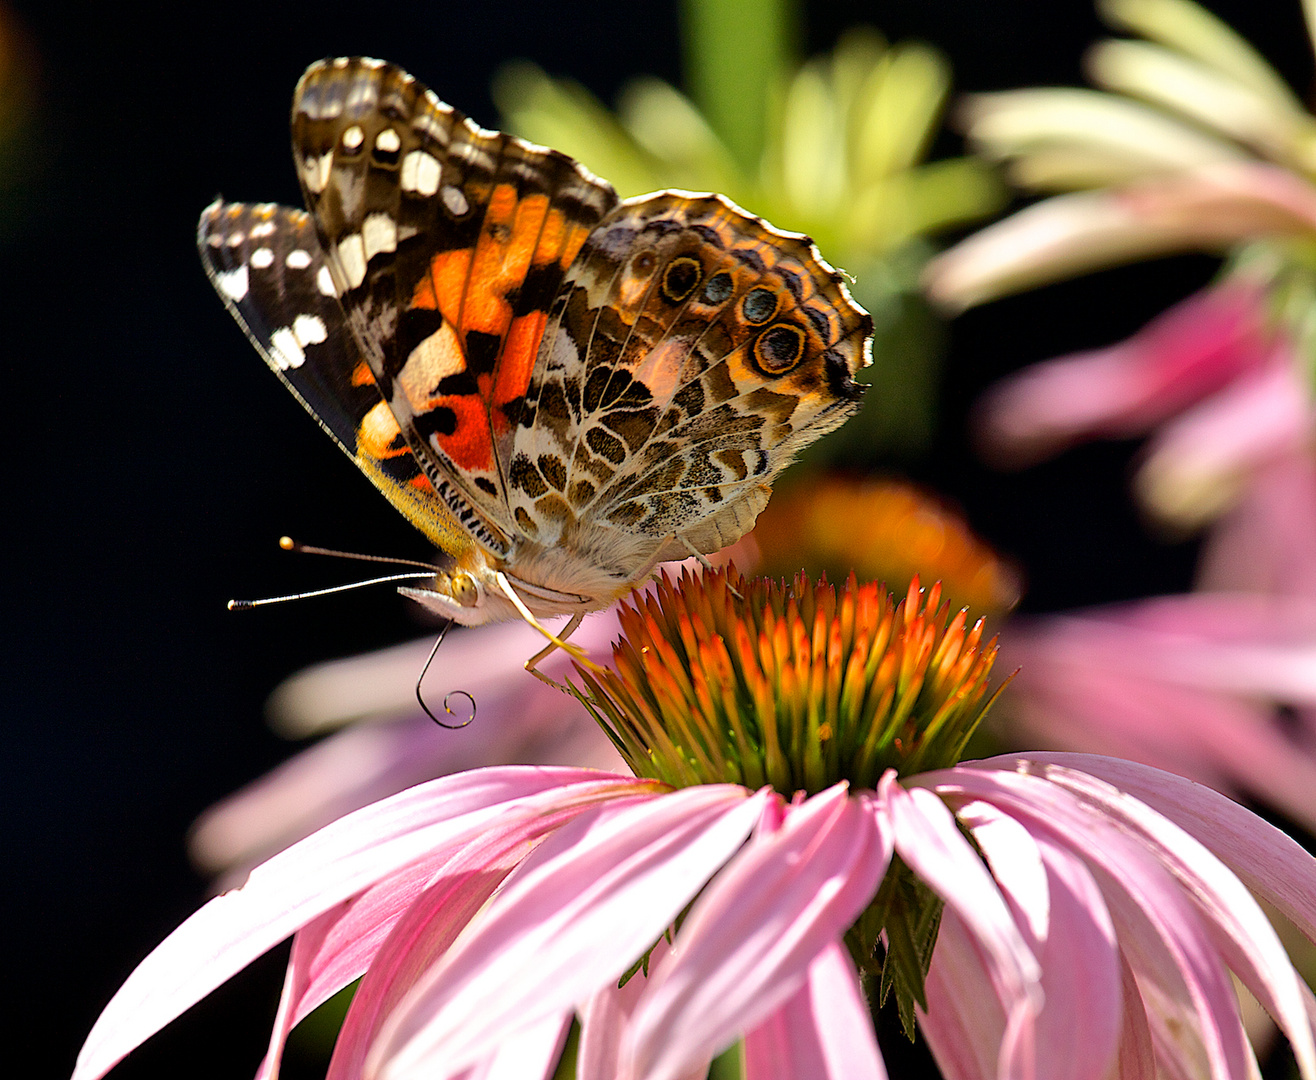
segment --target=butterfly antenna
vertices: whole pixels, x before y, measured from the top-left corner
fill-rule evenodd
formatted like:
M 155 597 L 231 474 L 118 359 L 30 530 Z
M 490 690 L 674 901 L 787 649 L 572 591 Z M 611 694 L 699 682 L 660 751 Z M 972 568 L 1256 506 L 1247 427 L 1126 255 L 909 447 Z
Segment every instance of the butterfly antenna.
M 370 555 L 325 548 L 300 543 L 287 536 L 282 536 L 278 542 L 281 549 L 294 552 L 330 556 L 361 561 L 420 567 L 434 573 L 434 567 L 430 564 L 416 560 L 385 556 Z
M 248 610 L 262 606 L 322 596 L 394 581 L 422 579 L 432 577 L 433 573 L 432 567 L 427 573 L 413 572 L 386 576 L 315 590 L 289 595 L 251 600 L 229 600 L 226 605 L 229 611 Z
M 417 701 L 424 712 L 434 723 L 448 730 L 459 730 L 469 725 L 475 718 L 477 711 L 477 704 L 472 694 L 464 690 L 454 690 L 445 695 L 443 703 L 444 712 L 451 716 L 457 715 L 450 705 L 450 699 L 455 695 L 465 697 L 470 705 L 470 716 L 461 723 L 453 724 L 444 721 L 429 708 L 422 695 L 422 682 L 448 632 L 454 623 L 449 619 L 440 631 L 432 649 L 416 681 L 415 690 Z

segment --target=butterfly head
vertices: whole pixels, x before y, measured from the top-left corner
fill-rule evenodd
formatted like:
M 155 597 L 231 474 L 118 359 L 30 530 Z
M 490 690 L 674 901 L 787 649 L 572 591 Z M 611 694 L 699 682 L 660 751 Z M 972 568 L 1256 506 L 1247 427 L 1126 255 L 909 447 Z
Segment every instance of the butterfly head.
M 400 587 L 399 592 L 443 618 L 471 626 L 522 618 L 529 614 L 536 617 L 583 613 L 606 605 L 609 600 L 595 601 L 588 597 L 544 587 L 505 572 L 483 552 L 477 549 L 466 553 L 449 568 L 438 570 L 426 587 Z

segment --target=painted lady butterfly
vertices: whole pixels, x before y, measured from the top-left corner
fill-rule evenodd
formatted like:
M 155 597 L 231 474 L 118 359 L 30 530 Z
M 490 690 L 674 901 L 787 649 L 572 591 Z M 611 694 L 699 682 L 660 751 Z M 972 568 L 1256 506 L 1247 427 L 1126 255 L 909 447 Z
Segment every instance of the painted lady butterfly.
M 401 590 L 461 624 L 598 610 L 641 583 L 658 562 L 718 551 L 747 533 L 769 498 L 771 482 L 798 451 L 857 411 L 861 389 L 852 376 L 870 361 L 871 321 L 807 237 L 778 231 L 719 196 L 666 191 L 621 202 L 609 185 L 563 154 L 477 127 L 396 66 L 359 57 L 315 63 L 297 86 L 292 113 L 294 155 L 310 214 L 281 206 L 215 203 L 202 213 L 197 242 L 210 280 L 267 363 L 391 502 L 447 555 L 430 588 Z

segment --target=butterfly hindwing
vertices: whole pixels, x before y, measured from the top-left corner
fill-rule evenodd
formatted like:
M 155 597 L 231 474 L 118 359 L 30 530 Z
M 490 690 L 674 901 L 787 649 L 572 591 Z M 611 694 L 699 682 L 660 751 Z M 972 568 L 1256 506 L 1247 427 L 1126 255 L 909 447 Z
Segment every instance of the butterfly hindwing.
M 852 377 L 868 360 L 869 317 L 850 302 L 842 281 L 805 237 L 779 232 L 719 197 L 667 192 L 626 201 L 592 233 L 557 299 L 532 382 L 513 460 L 513 513 L 523 531 L 552 543 L 565 524 L 587 517 L 597 523 L 658 538 L 676 536 L 701 551 L 715 550 L 744 534 L 766 501 L 768 486 L 799 449 L 855 412 L 862 389 Z
M 564 156 L 499 133 L 483 131 L 393 65 L 356 59 L 313 65 L 299 85 L 293 108 L 294 149 L 306 194 L 351 328 L 412 448 L 456 513 L 473 510 L 490 529 L 482 539 L 495 555 L 506 555 L 517 526 L 508 513 L 506 475 L 513 437 L 552 300 L 588 234 L 617 199 L 610 187 Z

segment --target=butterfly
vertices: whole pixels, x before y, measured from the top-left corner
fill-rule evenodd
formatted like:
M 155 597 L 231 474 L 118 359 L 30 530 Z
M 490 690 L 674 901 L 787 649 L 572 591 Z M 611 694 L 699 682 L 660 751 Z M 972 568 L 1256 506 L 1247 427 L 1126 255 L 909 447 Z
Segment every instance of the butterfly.
M 312 64 L 296 87 L 292 111 L 293 156 L 309 212 L 271 204 L 214 203 L 201 214 L 197 242 L 206 272 L 221 298 L 269 366 L 392 504 L 445 554 L 428 587 L 400 590 L 448 619 L 470 625 L 517 617 L 574 616 L 604 608 L 645 580 L 659 562 L 716 552 L 744 536 L 766 504 L 773 480 L 801 449 L 857 411 L 863 387 L 853 377 L 870 362 L 872 322 L 807 237 L 778 230 L 719 195 L 668 190 L 620 201 L 610 185 L 559 152 L 479 127 L 395 65 L 362 57 Z

